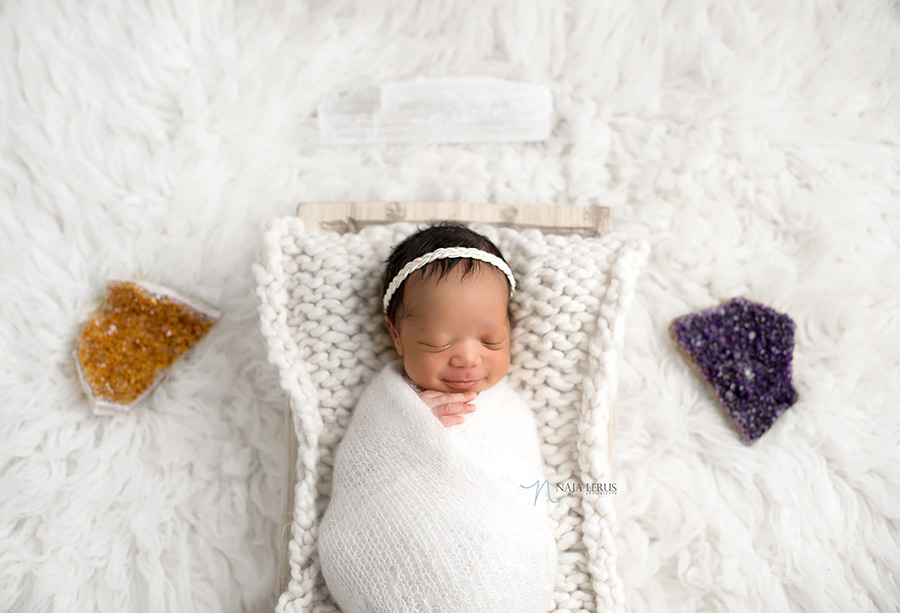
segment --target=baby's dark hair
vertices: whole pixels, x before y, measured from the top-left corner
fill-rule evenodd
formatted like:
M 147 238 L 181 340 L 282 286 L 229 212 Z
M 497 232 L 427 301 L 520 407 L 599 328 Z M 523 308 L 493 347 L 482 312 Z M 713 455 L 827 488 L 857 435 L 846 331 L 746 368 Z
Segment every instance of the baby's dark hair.
M 489 239 L 456 222 L 441 222 L 416 232 L 395 246 L 387 260 L 382 285 L 382 296 L 386 292 L 391 282 L 404 266 L 414 259 L 438 249 L 452 247 L 475 248 L 492 254 L 505 261 L 501 252 Z M 469 258 L 447 258 L 437 260 L 428 264 L 420 270 L 424 275 L 437 274 L 439 280 L 443 279 L 458 265 L 462 266 L 462 277 L 491 264 Z M 394 325 L 403 302 L 405 283 L 404 281 L 397 289 L 392 297 L 386 313 L 388 320 Z

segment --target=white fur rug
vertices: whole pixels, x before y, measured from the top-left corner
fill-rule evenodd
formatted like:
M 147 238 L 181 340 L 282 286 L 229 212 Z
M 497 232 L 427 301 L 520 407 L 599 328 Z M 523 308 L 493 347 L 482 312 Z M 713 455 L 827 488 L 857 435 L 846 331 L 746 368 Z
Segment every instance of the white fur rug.
M 614 2 L 276 2 L 229 0 L 136 3 L 9 0 L 0 6 L 0 395 L 0 611 L 267 611 L 273 607 L 281 470 L 281 394 L 258 332 L 251 269 L 263 219 L 290 213 L 301 200 L 450 200 L 522 203 L 599 202 L 612 207 L 616 228 L 646 236 L 654 248 L 630 317 L 615 420 L 619 562 L 630 610 L 893 610 L 900 601 L 900 122 L 900 7 L 895 0 L 717 2 L 713 0 Z M 312 130 L 315 107 L 325 97 L 389 80 L 446 75 L 490 76 L 548 84 L 560 118 L 551 141 L 535 145 L 400 145 L 360 148 L 319 146 Z M 145 403 L 126 418 L 95 418 L 80 391 L 70 353 L 80 326 L 102 299 L 106 275 L 115 270 L 171 286 L 219 306 L 224 318 Z M 739 442 L 711 395 L 674 349 L 666 331 L 671 318 L 736 295 L 767 303 L 798 321 L 793 376 L 801 398 L 752 449 Z

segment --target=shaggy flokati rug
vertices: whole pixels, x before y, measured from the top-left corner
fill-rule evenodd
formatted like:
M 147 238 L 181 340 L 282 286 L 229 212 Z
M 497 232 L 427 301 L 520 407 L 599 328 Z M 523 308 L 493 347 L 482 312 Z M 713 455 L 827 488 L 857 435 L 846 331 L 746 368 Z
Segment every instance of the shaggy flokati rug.
M 9 0 L 0 6 L 0 419 L 0 611 L 268 611 L 274 607 L 284 400 L 259 334 L 251 268 L 266 218 L 289 214 L 299 200 L 428 200 L 524 203 L 600 203 L 611 207 L 615 229 L 645 237 L 653 250 L 630 311 L 615 416 L 614 452 L 620 574 L 630 610 L 891 610 L 900 598 L 900 220 L 900 8 L 893 0 L 554 2 L 276 2 L 234 0 L 136 3 Z M 552 90 L 558 120 L 550 140 L 536 144 L 325 146 L 316 141 L 314 109 L 321 100 L 384 81 L 447 75 L 487 76 L 545 84 Z M 160 283 L 218 306 L 224 316 L 144 403 L 126 418 L 92 416 L 70 357 L 79 327 L 102 301 L 106 276 L 115 271 Z M 794 380 L 800 399 L 753 448 L 741 444 L 712 395 L 678 353 L 666 330 L 672 318 L 739 295 L 770 305 L 797 321 Z

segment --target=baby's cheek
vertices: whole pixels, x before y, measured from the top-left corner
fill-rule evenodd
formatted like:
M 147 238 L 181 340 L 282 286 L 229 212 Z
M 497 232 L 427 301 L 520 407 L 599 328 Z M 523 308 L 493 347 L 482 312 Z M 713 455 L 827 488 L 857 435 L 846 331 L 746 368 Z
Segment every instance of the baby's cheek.
M 508 370 L 510 366 L 511 360 L 510 354 L 508 349 L 504 350 L 506 351 L 501 352 L 500 361 L 500 367 L 503 372 L 504 376 Z
M 404 361 L 404 365 L 408 376 L 419 386 L 426 389 L 433 389 L 437 380 L 437 375 L 438 369 L 436 365 L 433 356 L 425 354 L 417 356 L 410 355 Z
M 499 352 L 492 357 L 491 380 L 492 384 L 499 382 L 508 372 L 510 364 L 509 352 Z

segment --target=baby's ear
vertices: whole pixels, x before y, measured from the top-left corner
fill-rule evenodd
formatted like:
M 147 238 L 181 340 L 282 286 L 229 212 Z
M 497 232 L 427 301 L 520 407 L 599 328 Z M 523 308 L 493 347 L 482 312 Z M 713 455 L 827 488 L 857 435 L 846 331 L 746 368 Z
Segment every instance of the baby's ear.
M 385 323 L 390 333 L 395 346 L 396 351 L 400 357 L 403 357 L 403 351 L 398 332 L 394 326 L 385 314 L 384 319 Z

